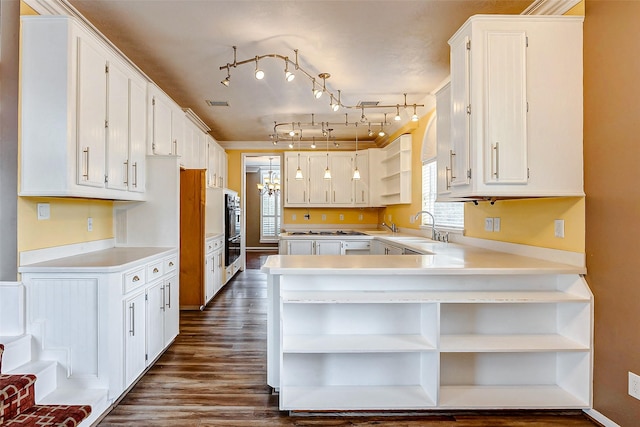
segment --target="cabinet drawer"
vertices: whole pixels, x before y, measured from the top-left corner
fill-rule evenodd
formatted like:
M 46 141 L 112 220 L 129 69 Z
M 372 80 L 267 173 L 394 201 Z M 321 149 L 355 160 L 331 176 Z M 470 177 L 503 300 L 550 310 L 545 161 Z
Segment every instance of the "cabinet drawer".
M 207 254 L 212 253 L 215 247 L 215 241 L 213 240 L 207 240 L 205 244 L 205 251 Z
M 145 267 L 140 267 L 136 269 L 125 273 L 124 278 L 124 293 L 128 293 L 130 291 L 135 289 L 140 286 L 144 285 L 146 282 L 146 274 Z
M 343 243 L 343 248 L 346 250 L 366 250 L 370 249 L 370 241 L 353 241 L 345 240 Z
M 165 258 L 164 261 L 164 273 L 167 274 L 177 269 L 177 255 L 173 255 L 173 256 Z
M 159 260 L 153 263 L 147 264 L 147 279 L 150 281 L 154 280 L 157 278 L 161 277 L 163 274 L 163 266 L 164 262 L 163 260 Z

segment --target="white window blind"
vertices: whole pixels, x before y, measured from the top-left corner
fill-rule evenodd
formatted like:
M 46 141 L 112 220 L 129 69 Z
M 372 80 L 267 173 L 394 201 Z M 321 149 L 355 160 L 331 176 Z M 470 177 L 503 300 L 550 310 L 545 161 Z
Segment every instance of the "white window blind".
M 280 214 L 281 210 L 280 205 L 280 193 L 275 193 L 270 196 L 268 193 L 264 193 L 261 198 L 261 241 L 273 241 L 278 239 L 279 231 L 281 227 L 280 223 L 281 221 Z M 264 178 L 269 176 L 269 172 L 261 172 L 261 179 L 264 183 Z M 273 173 L 274 177 L 279 178 L 279 174 Z
M 428 211 L 434 215 L 437 226 L 451 228 L 464 228 L 464 207 L 462 202 L 436 202 L 437 190 L 437 169 L 435 160 L 431 160 L 423 163 L 422 172 L 422 209 Z M 431 225 L 431 218 L 427 215 L 421 215 L 421 225 Z

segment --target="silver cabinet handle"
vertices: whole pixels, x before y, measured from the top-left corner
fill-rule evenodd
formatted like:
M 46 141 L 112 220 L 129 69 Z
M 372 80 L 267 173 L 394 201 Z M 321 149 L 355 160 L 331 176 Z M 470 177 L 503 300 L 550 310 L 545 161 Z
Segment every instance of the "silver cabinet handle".
M 135 303 L 132 302 L 129 307 L 130 319 L 130 326 L 129 333 L 131 336 L 135 336 Z
M 450 150 L 450 152 L 449 159 L 450 163 L 449 167 L 451 172 L 451 182 L 453 182 L 456 178 L 456 177 L 453 172 L 454 170 L 454 160 L 453 160 L 456 154 L 455 153 L 453 150 Z
M 451 173 L 452 171 L 450 167 L 445 167 L 445 174 L 446 188 L 448 191 L 451 187 Z
M 139 275 L 138 277 L 137 275 L 133 277 L 132 282 L 135 282 L 140 281 Z
M 133 168 L 133 172 L 134 180 L 132 185 L 137 188 L 137 162 L 134 162 L 132 166 Z
M 154 274 L 159 272 L 158 268 L 154 268 L 153 271 Z
M 497 179 L 499 179 L 499 144 L 497 141 L 494 146 L 492 144 L 492 148 L 494 156 L 492 156 L 492 175 Z M 495 157 L 495 162 L 494 160 Z
M 129 166 L 129 162 L 128 160 L 124 162 L 125 170 L 125 178 L 123 183 L 124 185 L 128 185 L 129 175 L 129 171 L 128 164 Z
M 171 308 L 171 283 L 169 282 L 165 285 L 165 289 L 167 289 L 168 299 L 168 304 L 166 304 L 169 309 Z
M 87 180 L 89 180 L 89 165 L 90 151 L 90 147 L 87 146 L 85 150 L 83 150 L 83 155 L 84 153 L 86 157 L 85 166 L 85 172 L 82 176 Z
M 165 286 L 161 286 L 162 298 L 162 303 L 160 308 L 163 312 L 165 309 Z
M 174 150 L 174 154 L 177 155 L 178 155 L 177 146 L 177 139 L 174 139 L 173 142 Z

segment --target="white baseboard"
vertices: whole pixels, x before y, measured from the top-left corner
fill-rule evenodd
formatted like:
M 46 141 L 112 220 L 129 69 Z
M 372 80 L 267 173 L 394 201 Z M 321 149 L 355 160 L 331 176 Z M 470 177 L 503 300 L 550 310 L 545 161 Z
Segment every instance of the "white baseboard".
M 606 427 L 622 427 L 606 417 L 596 410 L 594 409 L 585 409 L 587 410 L 583 410 L 584 413 L 599 423 Z
M 106 239 L 79 243 L 48 248 L 39 249 L 28 251 L 19 252 L 19 265 L 22 266 L 51 260 L 66 257 L 78 255 L 89 252 L 107 249 L 115 247 L 115 241 L 112 237 L 111 239 Z

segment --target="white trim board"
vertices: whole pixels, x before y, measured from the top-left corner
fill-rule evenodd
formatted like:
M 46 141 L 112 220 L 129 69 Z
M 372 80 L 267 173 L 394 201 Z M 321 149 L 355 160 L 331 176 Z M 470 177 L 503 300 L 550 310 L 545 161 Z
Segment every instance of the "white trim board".
M 115 239 L 112 238 L 106 239 L 66 245 L 20 252 L 19 255 L 19 265 L 22 266 L 51 260 L 66 257 L 78 255 L 89 252 L 108 249 L 115 247 Z
M 606 417 L 596 410 L 594 409 L 586 409 L 582 411 L 585 413 L 585 414 L 604 426 L 605 427 L 622 427 Z

